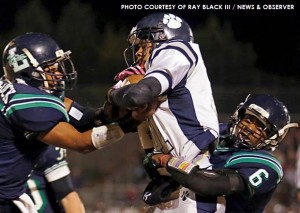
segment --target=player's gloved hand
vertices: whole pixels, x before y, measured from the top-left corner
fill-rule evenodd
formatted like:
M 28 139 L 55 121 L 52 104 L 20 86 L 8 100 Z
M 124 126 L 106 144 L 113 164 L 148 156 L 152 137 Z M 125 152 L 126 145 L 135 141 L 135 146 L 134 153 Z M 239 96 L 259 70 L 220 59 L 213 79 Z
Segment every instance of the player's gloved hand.
M 160 164 L 153 160 L 152 161 L 152 157 L 153 153 L 148 153 L 145 157 L 143 161 L 143 166 L 144 168 L 146 173 L 151 180 L 153 180 L 160 176 L 159 172 L 157 170 L 160 166 Z
M 169 160 L 172 156 L 172 155 L 165 154 L 161 153 L 154 153 L 151 157 L 152 160 L 156 162 L 156 164 L 157 164 L 161 167 L 166 167 L 167 164 Z
M 104 105 L 100 108 L 98 109 L 96 117 L 96 120 L 98 120 L 103 124 L 108 124 L 116 121 L 121 118 L 122 118 L 131 113 L 131 111 L 122 108 L 118 106 L 116 106 L 107 101 L 105 101 Z
M 179 196 L 178 190 L 180 186 L 180 184 L 178 183 L 170 177 L 168 176 L 160 176 L 150 182 L 145 189 L 143 195 L 143 199 L 144 201 L 147 205 L 152 206 L 165 202 L 178 198 Z
M 171 155 L 167 155 L 160 152 L 153 152 L 147 154 L 143 161 L 143 165 L 146 172 L 148 176 L 151 180 L 153 180 L 162 175 L 170 175 L 166 170 L 164 167 L 165 167 L 168 161 L 171 157 Z
M 141 121 L 145 121 L 148 118 L 154 114 L 159 106 L 160 103 L 156 100 L 155 100 L 148 104 L 144 104 L 146 105 L 141 107 L 136 107 L 132 109 L 132 117 L 137 120 Z
M 120 119 L 119 119 L 116 121 L 119 125 L 123 131 L 125 133 L 133 132 L 131 133 L 137 132 L 137 128 L 142 122 L 133 118 L 131 114 L 130 113 L 126 115 Z
M 122 81 L 128 77 L 128 76 L 135 75 L 144 75 L 145 73 L 145 72 L 144 68 L 143 68 L 139 66 L 132 66 L 134 67 L 129 67 L 118 73 L 114 78 L 115 81 L 120 81 L 120 80 Z

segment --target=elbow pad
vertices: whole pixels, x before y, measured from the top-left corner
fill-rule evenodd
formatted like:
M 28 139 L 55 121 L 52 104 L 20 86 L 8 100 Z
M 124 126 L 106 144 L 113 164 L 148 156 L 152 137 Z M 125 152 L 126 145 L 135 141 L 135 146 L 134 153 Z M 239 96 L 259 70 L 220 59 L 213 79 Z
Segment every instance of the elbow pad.
M 159 96 L 159 95 L 161 91 L 161 86 L 158 80 L 153 77 L 149 77 L 140 81 L 139 83 L 127 85 L 121 88 L 116 90 L 112 90 L 108 95 L 108 100 L 112 103 L 121 107 L 133 109 L 138 107 L 142 107 L 150 103 L 154 100 L 155 97 Z
M 193 174 L 195 178 L 199 178 L 200 177 L 201 184 L 197 186 L 196 190 L 197 190 L 201 196 L 201 194 L 210 196 L 214 196 L 227 195 L 241 193 L 245 192 L 246 189 L 245 184 L 242 177 L 234 170 L 230 169 L 221 169 L 219 170 L 201 170 L 197 171 Z
M 74 191 L 74 188 L 72 182 L 70 174 L 52 182 L 49 182 L 52 188 L 55 193 L 56 198 L 58 201 L 63 199 L 65 196 Z
M 70 118 L 70 122 L 78 131 L 82 132 L 87 130 L 90 129 L 96 125 L 95 120 L 96 122 L 97 109 L 89 108 L 84 107 L 73 101 L 69 111 L 68 112 Z

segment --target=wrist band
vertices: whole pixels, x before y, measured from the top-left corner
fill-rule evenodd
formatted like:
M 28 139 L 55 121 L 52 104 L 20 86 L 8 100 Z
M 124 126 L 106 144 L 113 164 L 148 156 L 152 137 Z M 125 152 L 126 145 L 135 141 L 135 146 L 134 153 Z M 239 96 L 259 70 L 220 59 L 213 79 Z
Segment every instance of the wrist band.
M 91 135 L 92 142 L 95 148 L 97 149 L 101 149 L 118 141 L 124 136 L 124 133 L 117 123 L 113 123 L 109 125 L 105 125 L 98 127 L 93 128 Z
M 193 168 L 197 167 L 197 165 L 191 162 L 183 160 L 184 159 L 180 159 L 176 157 L 173 157 L 168 161 L 167 166 L 175 169 L 183 173 L 188 174 L 193 170 Z

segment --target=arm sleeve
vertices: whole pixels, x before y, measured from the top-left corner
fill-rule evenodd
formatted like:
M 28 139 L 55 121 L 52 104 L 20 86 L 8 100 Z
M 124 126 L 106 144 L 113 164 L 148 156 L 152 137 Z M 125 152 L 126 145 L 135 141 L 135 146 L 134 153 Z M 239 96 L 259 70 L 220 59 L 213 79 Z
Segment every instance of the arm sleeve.
M 74 189 L 70 175 L 67 175 L 55 181 L 49 183 L 51 186 L 55 194 L 57 200 L 60 200 L 64 198 L 65 196 L 74 191 Z
M 109 93 L 109 95 L 108 100 L 113 104 L 126 108 L 132 108 L 144 106 L 149 103 L 153 101 L 155 97 L 159 96 L 159 95 L 161 91 L 161 87 L 160 83 L 156 78 L 152 77 L 148 77 L 135 84 L 133 84 L 127 85 L 119 89 L 113 90 Z
M 198 167 L 194 167 L 189 173 L 183 172 L 179 169 L 172 167 L 168 165 L 167 170 L 172 176 L 174 180 L 175 180 L 184 186 L 192 190 L 196 193 L 202 196 L 218 196 L 244 192 L 246 189 L 245 184 L 241 176 L 233 170 L 229 169 L 211 170 L 207 170 L 199 169 Z
M 70 119 L 70 123 L 79 131 L 82 132 L 92 128 L 96 126 L 96 121 L 97 113 L 99 110 L 100 109 L 90 108 L 84 107 L 79 104 L 76 102 L 72 102 L 72 104 L 68 113 Z

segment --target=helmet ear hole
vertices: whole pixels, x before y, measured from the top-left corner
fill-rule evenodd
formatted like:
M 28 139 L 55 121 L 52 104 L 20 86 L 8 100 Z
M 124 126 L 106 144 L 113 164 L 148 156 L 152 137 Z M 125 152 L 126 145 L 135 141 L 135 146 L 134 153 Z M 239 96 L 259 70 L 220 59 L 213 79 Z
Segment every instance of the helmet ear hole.
M 167 36 L 163 33 L 159 35 L 159 40 L 163 40 L 167 39 Z
M 24 72 L 20 73 L 21 78 L 28 79 L 30 79 L 30 77 L 28 73 Z
M 241 119 L 245 116 L 246 109 L 244 108 L 242 108 L 238 110 L 238 118 Z

